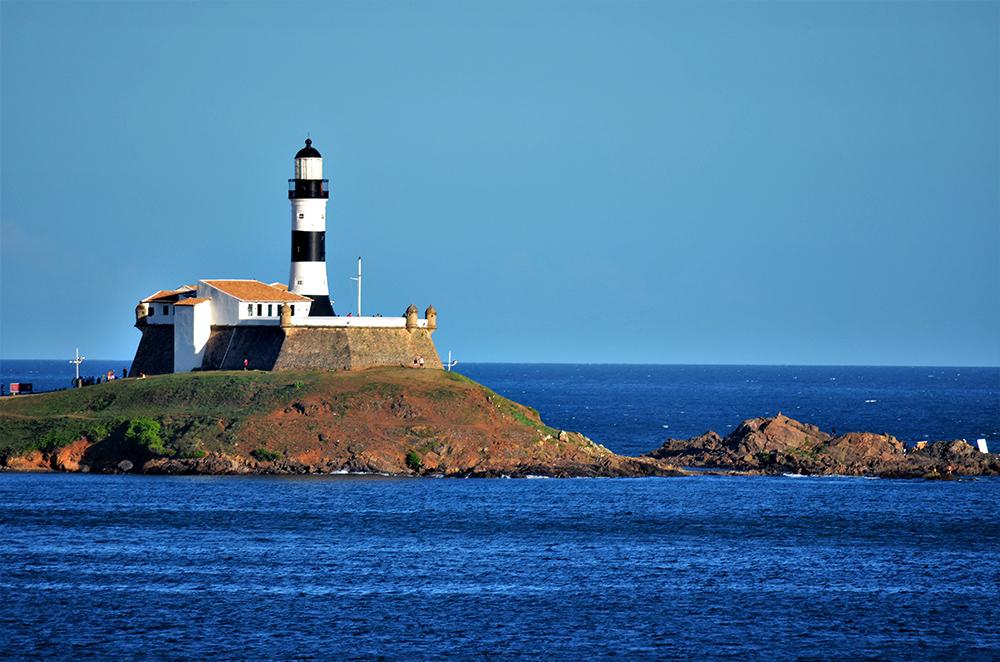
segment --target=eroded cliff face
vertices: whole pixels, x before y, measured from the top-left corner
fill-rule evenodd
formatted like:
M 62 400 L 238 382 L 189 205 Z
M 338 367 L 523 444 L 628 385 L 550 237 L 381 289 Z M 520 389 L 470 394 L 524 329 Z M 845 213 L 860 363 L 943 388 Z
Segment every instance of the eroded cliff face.
M 1000 475 L 1000 455 L 981 453 L 964 441 L 941 441 L 908 451 L 903 443 L 891 435 L 866 432 L 854 432 L 833 436 L 816 427 L 779 414 L 775 417 L 748 419 L 724 438 L 711 431 L 687 440 L 670 440 L 646 456 L 681 466 L 718 468 L 761 473 L 780 473 L 862 475 L 893 477 L 925 477 L 932 478 L 962 475 Z
M 208 373 L 123 380 L 69 392 L 33 396 L 0 405 L 0 460 L 8 469 L 213 474 L 366 472 L 405 475 L 496 476 L 503 475 L 594 476 L 675 475 L 682 473 L 658 459 L 621 457 L 577 433 L 550 428 L 540 420 L 537 413 L 459 375 L 431 369 L 381 368 L 351 372 Z
M 378 380 L 360 391 L 324 390 L 297 399 L 286 406 L 265 411 L 248 418 L 234 436 L 232 451 L 196 459 L 157 458 L 145 463 L 143 470 L 150 473 L 326 473 L 344 471 L 398 475 L 497 476 L 504 475 L 587 476 L 671 475 L 671 468 L 653 460 L 621 457 L 577 433 L 547 428 L 534 412 L 480 387 L 437 386 L 431 390 L 414 386 L 439 383 L 440 372 L 414 371 L 399 381 Z M 278 456 L 262 462 L 262 449 Z

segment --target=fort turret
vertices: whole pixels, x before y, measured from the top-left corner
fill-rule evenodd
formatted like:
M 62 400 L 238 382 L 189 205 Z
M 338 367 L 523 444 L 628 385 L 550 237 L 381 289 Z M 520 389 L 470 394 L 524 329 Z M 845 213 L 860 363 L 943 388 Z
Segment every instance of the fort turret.
M 295 154 L 294 179 L 289 180 L 288 194 L 291 204 L 292 223 L 291 266 L 288 288 L 291 292 L 309 297 L 313 302 L 309 311 L 309 317 L 335 315 L 330 300 L 325 259 L 326 209 L 329 196 L 329 180 L 323 178 L 323 166 L 321 153 L 312 146 L 312 139 L 306 139 L 304 147 Z
M 405 328 L 409 330 L 418 328 L 418 310 L 414 304 L 410 304 L 405 313 Z
M 138 328 L 145 326 L 149 312 L 149 305 L 145 302 L 140 302 L 135 309 L 135 319 L 136 317 L 135 326 Z
M 432 330 L 436 329 L 437 325 L 437 314 L 436 310 L 433 305 L 429 305 L 425 311 L 425 317 L 427 321 L 427 329 Z

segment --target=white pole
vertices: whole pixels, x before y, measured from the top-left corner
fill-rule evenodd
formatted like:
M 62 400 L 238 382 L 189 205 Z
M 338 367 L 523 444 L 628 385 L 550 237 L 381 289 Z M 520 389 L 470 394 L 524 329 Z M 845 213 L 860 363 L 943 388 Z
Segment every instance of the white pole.
M 358 262 L 358 271 L 356 277 L 352 277 L 349 279 L 357 281 L 358 285 L 357 300 L 357 313 L 358 317 L 362 317 L 362 259 L 359 255 Z
M 81 357 L 79 353 L 79 349 L 77 347 L 75 353 L 75 358 L 68 362 L 75 364 L 76 383 L 79 383 L 80 376 L 79 372 L 80 368 L 80 364 L 85 360 L 85 357 Z

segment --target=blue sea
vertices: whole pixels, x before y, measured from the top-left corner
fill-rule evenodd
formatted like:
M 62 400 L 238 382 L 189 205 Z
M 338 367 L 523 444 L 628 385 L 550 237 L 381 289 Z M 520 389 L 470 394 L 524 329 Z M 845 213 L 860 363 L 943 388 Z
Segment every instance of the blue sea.
M 624 479 L 459 480 L 441 479 L 174 477 L 0 474 L 0 655 L 27 658 L 301 659 L 474 657 L 802 659 L 998 659 L 1000 651 L 1000 482 L 996 480 L 948 482 L 776 477 L 719 477 Z
M 307 659 L 464 657 L 791 659 L 1000 659 L 1000 479 L 942 482 L 826 477 L 720 477 L 625 479 L 456 480 L 337 476 L 315 478 L 169 477 L 0 473 L 0 657 L 33 658 Z M 725 433 L 742 418 L 781 411 L 827 428 L 887 431 L 906 439 L 1000 437 L 1000 369 L 503 365 L 462 365 L 463 373 L 539 410 L 553 426 L 579 430 L 619 452 L 646 452 L 667 436 L 684 437 L 712 428 Z M 3 380 L 58 385 L 63 367 L 2 362 Z

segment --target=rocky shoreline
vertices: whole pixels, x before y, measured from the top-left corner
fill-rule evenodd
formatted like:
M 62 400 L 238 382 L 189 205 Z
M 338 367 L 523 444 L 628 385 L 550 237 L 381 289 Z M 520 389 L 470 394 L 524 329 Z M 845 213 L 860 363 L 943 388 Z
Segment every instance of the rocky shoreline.
M 594 461 L 563 461 L 553 464 L 507 463 L 484 463 L 463 468 L 413 467 L 402 468 L 355 457 L 345 462 L 332 459 L 313 464 L 287 459 L 260 460 L 250 457 L 221 453 L 211 453 L 199 458 L 148 457 L 132 452 L 94 456 L 95 444 L 84 437 L 65 447 L 46 452 L 36 450 L 24 455 L 0 458 L 0 471 L 104 473 L 136 473 L 150 475 L 232 475 L 236 476 L 353 475 L 451 477 L 459 478 L 600 477 L 680 476 L 688 473 L 668 463 L 644 457 L 636 458 L 612 454 Z
M 668 440 L 653 452 L 637 457 L 619 455 L 578 433 L 550 428 L 533 411 L 457 374 L 434 370 L 374 369 L 354 372 L 236 373 L 195 373 L 116 382 L 70 391 L 8 399 L 0 404 L 0 470 L 135 473 L 158 475 L 324 475 L 349 473 L 403 476 L 494 477 L 629 477 L 690 475 L 686 467 L 723 473 L 833 475 L 944 479 L 953 477 L 1000 475 L 1000 455 L 980 453 L 962 440 L 936 442 L 911 450 L 891 435 L 860 432 L 834 435 L 782 415 L 746 420 L 725 438 L 711 431 L 688 440 Z

